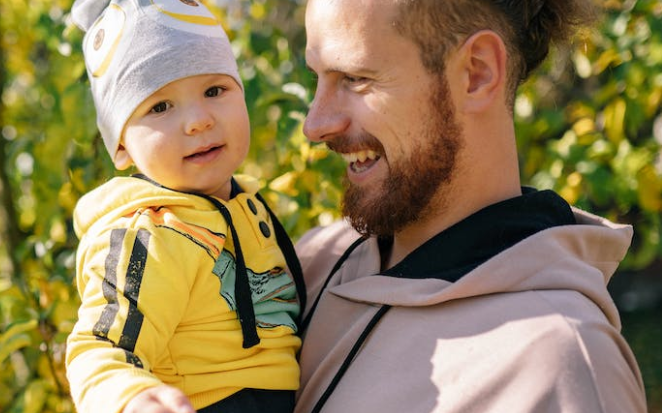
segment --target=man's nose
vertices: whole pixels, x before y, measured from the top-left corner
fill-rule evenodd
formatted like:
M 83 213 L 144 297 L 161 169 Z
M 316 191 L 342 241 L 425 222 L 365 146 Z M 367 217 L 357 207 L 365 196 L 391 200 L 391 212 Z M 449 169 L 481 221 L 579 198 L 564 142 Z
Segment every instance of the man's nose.
M 329 88 L 320 87 L 319 83 L 313 101 L 310 106 L 304 125 L 303 130 L 308 139 L 314 142 L 323 142 L 329 140 L 335 135 L 346 132 L 350 123 L 350 119 L 337 92 Z

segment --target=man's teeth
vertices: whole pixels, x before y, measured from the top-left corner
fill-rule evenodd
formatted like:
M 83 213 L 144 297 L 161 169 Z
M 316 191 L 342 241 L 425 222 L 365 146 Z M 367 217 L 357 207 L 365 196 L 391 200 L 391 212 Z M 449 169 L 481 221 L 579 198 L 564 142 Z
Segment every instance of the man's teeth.
M 377 153 L 371 150 L 364 150 L 360 151 L 351 153 L 342 153 L 341 155 L 344 160 L 349 163 L 361 162 L 365 162 L 367 160 L 374 160 L 378 157 Z

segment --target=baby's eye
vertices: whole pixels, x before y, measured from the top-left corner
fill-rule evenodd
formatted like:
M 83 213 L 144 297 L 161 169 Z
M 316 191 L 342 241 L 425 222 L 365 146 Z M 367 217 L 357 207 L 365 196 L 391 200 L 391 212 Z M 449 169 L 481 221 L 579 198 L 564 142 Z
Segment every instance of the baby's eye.
M 205 91 L 205 96 L 208 97 L 214 97 L 218 96 L 223 93 L 224 89 L 223 87 L 219 86 L 214 86 L 212 87 L 211 87 Z
M 165 102 L 160 102 L 153 106 L 151 110 L 149 111 L 152 113 L 161 113 L 166 111 L 171 105 L 167 102 L 163 101 Z

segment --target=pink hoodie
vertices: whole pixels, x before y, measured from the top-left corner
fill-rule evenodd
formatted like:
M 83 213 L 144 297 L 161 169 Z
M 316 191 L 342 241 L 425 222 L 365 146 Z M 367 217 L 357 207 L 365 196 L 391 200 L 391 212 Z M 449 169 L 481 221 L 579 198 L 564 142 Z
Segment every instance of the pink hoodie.
M 621 335 L 618 312 L 605 286 L 630 246 L 632 227 L 616 224 L 573 208 L 578 225 L 555 227 L 536 233 L 490 259 L 454 283 L 437 279 L 403 279 L 378 275 L 380 262 L 376 239 L 369 239 L 358 246 L 335 274 L 323 293 L 306 334 L 301 354 L 302 381 L 295 413 L 311 412 L 371 319 L 384 304 L 392 306 L 378 322 L 321 410 L 325 413 L 406 413 L 440 412 L 448 413 L 495 412 L 634 413 L 646 411 L 644 388 L 635 358 Z M 297 245 L 308 289 L 308 312 L 331 270 L 348 246 L 359 237 L 344 221 L 328 227 L 313 229 Z

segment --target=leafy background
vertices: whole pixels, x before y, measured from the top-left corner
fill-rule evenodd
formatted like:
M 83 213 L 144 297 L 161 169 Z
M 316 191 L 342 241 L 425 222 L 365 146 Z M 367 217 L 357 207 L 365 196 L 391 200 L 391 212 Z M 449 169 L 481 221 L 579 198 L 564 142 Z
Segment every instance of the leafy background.
M 82 33 L 71 24 L 68 13 L 72 0 L 1 0 L 0 13 L 0 412 L 73 412 L 63 366 L 64 342 L 75 321 L 78 299 L 73 283 L 76 240 L 72 228 L 71 213 L 79 197 L 115 174 L 96 131 L 94 112 L 80 50 Z M 596 29 L 580 36 L 571 48 L 555 51 L 533 78 L 519 89 L 515 111 L 523 183 L 556 190 L 572 204 L 620 222 L 634 224 L 635 237 L 631 251 L 609 286 L 622 313 L 623 331 L 637 357 L 644 376 L 650 413 L 662 413 L 662 331 L 659 320 L 662 315 L 662 216 L 662 2 L 658 0 L 603 0 L 604 17 Z M 266 187 L 266 196 L 294 238 L 315 225 L 328 223 L 337 217 L 343 163 L 322 147 L 308 145 L 301 128 L 315 84 L 302 59 L 306 36 L 303 29 L 304 1 L 286 0 L 211 0 L 207 2 L 225 23 L 239 60 L 252 122 L 252 150 L 242 170 L 259 178 Z

